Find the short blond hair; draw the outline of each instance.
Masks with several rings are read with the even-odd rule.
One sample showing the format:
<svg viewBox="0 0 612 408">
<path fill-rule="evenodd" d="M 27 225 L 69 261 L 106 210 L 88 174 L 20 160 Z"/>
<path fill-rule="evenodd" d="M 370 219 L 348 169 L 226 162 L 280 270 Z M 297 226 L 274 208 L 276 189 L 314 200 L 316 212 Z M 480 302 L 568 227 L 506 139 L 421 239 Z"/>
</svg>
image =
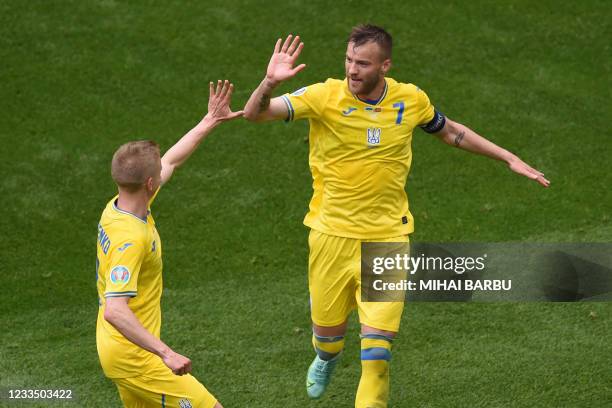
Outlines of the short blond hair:
<svg viewBox="0 0 612 408">
<path fill-rule="evenodd" d="M 159 146 L 154 141 L 146 140 L 129 142 L 123 145 L 114 153 L 111 166 L 111 175 L 116 184 L 121 188 L 131 191 L 136 191 L 142 188 L 149 178 L 159 176 L 161 170 L 160 151 Z"/>
</svg>

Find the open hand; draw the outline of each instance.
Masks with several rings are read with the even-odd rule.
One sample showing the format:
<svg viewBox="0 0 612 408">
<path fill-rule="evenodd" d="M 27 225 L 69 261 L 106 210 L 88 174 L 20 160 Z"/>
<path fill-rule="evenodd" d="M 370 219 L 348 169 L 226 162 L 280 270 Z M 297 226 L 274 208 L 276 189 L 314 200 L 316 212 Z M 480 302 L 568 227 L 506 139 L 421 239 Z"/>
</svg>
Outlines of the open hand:
<svg viewBox="0 0 612 408">
<path fill-rule="evenodd" d="M 234 119 L 243 115 L 243 111 L 232 112 L 230 106 L 233 89 L 233 84 L 226 80 L 225 81 L 217 80 L 216 90 L 212 81 L 209 85 L 210 91 L 208 106 L 208 112 L 205 118 L 210 119 L 218 123 Z"/>
<path fill-rule="evenodd" d="M 550 185 L 550 181 L 545 178 L 543 173 L 533 168 L 527 164 L 517 157 L 508 163 L 509 168 L 516 173 L 527 177 L 537 182 L 546 188 Z"/>
<path fill-rule="evenodd" d="M 293 77 L 300 71 L 305 68 L 306 64 L 301 64 L 295 67 L 293 67 L 302 50 L 304 45 L 304 43 L 300 41 L 300 37 L 289 35 L 283 43 L 281 38 L 278 39 L 275 46 L 274 52 L 270 60 L 267 70 L 266 77 L 274 86 L 283 81 Z"/>
</svg>

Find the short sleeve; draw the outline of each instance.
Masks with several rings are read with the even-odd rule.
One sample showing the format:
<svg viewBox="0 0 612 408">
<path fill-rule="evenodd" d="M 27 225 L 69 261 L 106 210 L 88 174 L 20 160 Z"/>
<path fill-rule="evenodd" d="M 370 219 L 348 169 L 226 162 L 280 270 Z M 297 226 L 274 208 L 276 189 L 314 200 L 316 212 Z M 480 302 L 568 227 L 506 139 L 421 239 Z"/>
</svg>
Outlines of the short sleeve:
<svg viewBox="0 0 612 408">
<path fill-rule="evenodd" d="M 301 88 L 290 94 L 286 94 L 281 97 L 287 105 L 289 114 L 287 120 L 290 121 L 306 118 L 312 118 L 320 116 L 327 101 L 329 94 L 329 89 L 326 83 L 319 83 Z"/>
<path fill-rule="evenodd" d="M 418 126 L 428 133 L 435 133 L 441 130 L 444 126 L 446 121 L 445 117 L 441 112 L 437 111 L 431 103 L 426 93 L 417 87 L 417 104 Z"/>
<path fill-rule="evenodd" d="M 138 277 L 145 254 L 144 248 L 141 242 L 135 241 L 124 241 L 113 247 L 109 256 L 109 270 L 106 279 L 106 289 L 104 295 L 105 298 L 112 297 L 122 297 L 126 296 L 133 297 L 137 296 L 137 287 Z"/>
</svg>

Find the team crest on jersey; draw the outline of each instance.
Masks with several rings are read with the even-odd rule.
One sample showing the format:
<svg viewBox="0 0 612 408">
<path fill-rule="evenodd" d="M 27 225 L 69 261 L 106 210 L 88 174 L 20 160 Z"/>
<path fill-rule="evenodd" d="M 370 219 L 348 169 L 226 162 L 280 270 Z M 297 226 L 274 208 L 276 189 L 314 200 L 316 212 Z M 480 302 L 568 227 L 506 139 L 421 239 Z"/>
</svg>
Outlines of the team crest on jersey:
<svg viewBox="0 0 612 408">
<path fill-rule="evenodd" d="M 307 90 L 306 86 L 301 88 L 295 91 L 290 95 L 294 96 L 299 96 L 304 94 Z"/>
<path fill-rule="evenodd" d="M 128 268 L 122 265 L 117 265 L 111 270 L 110 275 L 111 282 L 117 284 L 124 284 L 128 282 L 130 278 L 130 273 Z"/>
<path fill-rule="evenodd" d="M 367 143 L 369 147 L 374 147 L 380 145 L 381 137 L 382 130 L 379 128 L 368 128 L 367 131 Z"/>
<path fill-rule="evenodd" d="M 179 402 L 179 407 L 182 408 L 192 408 L 192 405 L 189 400 L 185 399 L 181 399 Z"/>
</svg>

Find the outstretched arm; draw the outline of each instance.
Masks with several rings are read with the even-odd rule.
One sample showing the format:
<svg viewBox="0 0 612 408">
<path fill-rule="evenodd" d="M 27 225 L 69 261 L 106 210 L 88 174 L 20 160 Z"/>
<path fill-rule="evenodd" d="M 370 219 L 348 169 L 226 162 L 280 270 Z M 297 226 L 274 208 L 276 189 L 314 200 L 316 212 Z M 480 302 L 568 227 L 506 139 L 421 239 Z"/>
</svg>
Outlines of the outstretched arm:
<svg viewBox="0 0 612 408">
<path fill-rule="evenodd" d="M 531 167 L 514 154 L 498 146 L 475 132 L 466 126 L 446 118 L 446 122 L 443 128 L 438 132 L 434 134 L 447 144 L 475 153 L 480 154 L 498 160 L 506 162 L 510 169 L 516 173 L 532 179 L 545 187 L 549 187 L 550 181 L 545 178 L 543 173 Z"/>
<path fill-rule="evenodd" d="M 223 82 L 219 80 L 215 88 L 211 81 L 209 86 L 210 92 L 208 107 L 208 112 L 200 122 L 167 151 L 161 159 L 162 166 L 161 175 L 161 185 L 165 184 L 171 177 L 175 169 L 182 165 L 215 127 L 221 123 L 238 117 L 243 115 L 243 111 L 232 112 L 230 106 L 233 89 L 233 85 L 227 80 Z"/>
<path fill-rule="evenodd" d="M 279 38 L 276 44 L 266 72 L 266 76 L 250 97 L 244 108 L 244 115 L 247 120 L 256 122 L 283 119 L 287 118 L 288 113 L 288 109 L 284 102 L 279 98 L 272 98 L 272 94 L 275 88 L 282 82 L 293 77 L 307 65 L 301 64 L 295 67 L 294 65 L 301 52 L 304 44 L 300 41 L 300 37 L 289 35 L 284 42 Z"/>
</svg>

